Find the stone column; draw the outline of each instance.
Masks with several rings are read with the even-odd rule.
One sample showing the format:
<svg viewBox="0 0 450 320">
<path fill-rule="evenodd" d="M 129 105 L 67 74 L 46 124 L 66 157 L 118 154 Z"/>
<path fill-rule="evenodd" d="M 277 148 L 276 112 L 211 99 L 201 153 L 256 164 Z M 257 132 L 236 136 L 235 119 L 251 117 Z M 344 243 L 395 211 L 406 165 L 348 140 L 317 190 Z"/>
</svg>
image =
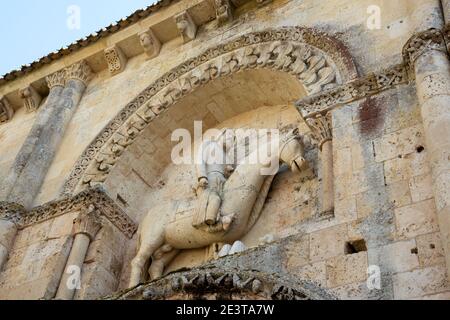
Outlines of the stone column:
<svg viewBox="0 0 450 320">
<path fill-rule="evenodd" d="M 322 184 L 322 191 L 321 198 L 322 202 L 321 215 L 334 215 L 334 185 L 333 162 L 332 130 L 331 119 L 331 114 L 328 113 L 323 115 L 318 115 L 313 118 L 306 119 L 306 122 L 312 132 L 313 136 L 318 143 L 321 156 Z"/>
<path fill-rule="evenodd" d="M 18 230 L 18 224 L 20 223 L 24 209 L 22 206 L 15 204 L 10 203 L 0 202 L 0 272 L 2 271 L 12 247 Z"/>
<path fill-rule="evenodd" d="M 4 182 L 1 195 L 9 202 L 18 203 L 29 209 L 32 205 L 35 198 L 39 191 L 56 152 L 61 142 L 64 133 L 78 105 L 85 90 L 91 74 L 89 66 L 83 61 L 82 61 L 71 66 L 64 71 L 65 79 L 65 84 L 64 88 L 61 73 L 57 73 L 53 76 L 46 78 L 50 88 L 50 94 L 45 105 L 40 110 L 34 125 L 22 148 L 17 156 L 10 174 Z"/>
<path fill-rule="evenodd" d="M 74 220 L 74 231 L 73 229 L 74 239 L 73 244 L 66 264 L 65 271 L 62 276 L 58 290 L 55 299 L 72 300 L 76 291 L 81 283 L 81 273 L 84 261 L 90 244 L 94 239 L 101 227 L 101 221 L 96 209 L 93 205 L 90 205 L 88 209 L 80 213 L 79 217 Z"/>
<path fill-rule="evenodd" d="M 35 149 L 43 129 L 47 124 L 51 112 L 60 101 L 62 92 L 65 84 L 65 75 L 64 71 L 60 71 L 51 75 L 46 78 L 48 86 L 50 90 L 46 102 L 38 109 L 35 121 L 13 164 L 12 168 L 9 170 L 8 175 L 4 178 L 0 187 L 0 200 L 8 201 L 8 197 L 11 191 L 30 158 L 31 155 Z"/>
<path fill-rule="evenodd" d="M 445 252 L 448 276 L 450 280 L 450 63 L 443 36 L 440 30 L 430 29 L 413 36 L 404 47 L 404 54 L 406 61 L 410 66 L 416 78 L 417 95 L 420 105 L 426 141 L 426 147 L 432 174 L 432 179 L 441 236 Z"/>
</svg>

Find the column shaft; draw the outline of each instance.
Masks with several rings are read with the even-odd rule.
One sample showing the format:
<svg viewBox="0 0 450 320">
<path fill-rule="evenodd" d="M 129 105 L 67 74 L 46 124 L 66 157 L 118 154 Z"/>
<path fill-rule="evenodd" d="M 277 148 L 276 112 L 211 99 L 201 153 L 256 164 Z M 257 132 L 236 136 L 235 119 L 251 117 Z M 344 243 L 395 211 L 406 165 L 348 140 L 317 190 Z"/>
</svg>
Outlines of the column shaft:
<svg viewBox="0 0 450 320">
<path fill-rule="evenodd" d="M 58 290 L 56 295 L 56 299 L 68 300 L 72 300 L 75 294 L 77 288 L 75 283 L 70 279 L 75 275 L 70 273 L 74 265 L 81 272 L 85 257 L 91 241 L 88 235 L 82 233 L 78 233 L 75 237 L 69 257 L 67 261 L 65 270 L 62 276 Z"/>
<path fill-rule="evenodd" d="M 322 146 L 321 154 L 322 170 L 322 214 L 334 214 L 334 186 L 333 163 L 333 150 L 332 141 L 328 139 Z"/>
</svg>

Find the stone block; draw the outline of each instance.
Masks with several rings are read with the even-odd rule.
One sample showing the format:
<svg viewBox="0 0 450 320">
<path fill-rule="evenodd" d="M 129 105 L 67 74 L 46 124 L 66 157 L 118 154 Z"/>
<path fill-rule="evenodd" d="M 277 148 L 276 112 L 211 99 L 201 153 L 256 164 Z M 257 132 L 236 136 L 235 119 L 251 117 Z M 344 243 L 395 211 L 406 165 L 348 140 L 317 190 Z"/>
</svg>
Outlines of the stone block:
<svg viewBox="0 0 450 320">
<path fill-rule="evenodd" d="M 340 225 L 336 226 L 314 232 L 310 234 L 310 257 L 311 261 L 318 261 L 337 256 L 344 254 L 345 246 L 348 236 L 347 231 L 347 227 L 344 223 Z"/>
<path fill-rule="evenodd" d="M 428 234 L 419 236 L 416 239 L 418 252 L 418 256 L 420 263 L 421 267 L 426 267 L 436 265 L 441 265 L 445 263 L 445 258 L 442 243 L 441 237 L 439 232 L 438 232 Z"/>
<path fill-rule="evenodd" d="M 448 291 L 450 289 L 446 274 L 445 266 L 441 265 L 411 271 L 397 274 L 393 276 L 394 290 L 394 299 L 406 299 L 419 298 L 423 296 L 441 293 Z"/>
<path fill-rule="evenodd" d="M 409 180 L 409 188 L 411 193 L 411 197 L 413 202 L 420 202 L 424 200 L 431 199 L 433 196 L 433 188 L 432 179 L 430 174 L 423 174 L 425 175 L 415 176 Z"/>
<path fill-rule="evenodd" d="M 437 218 L 434 200 L 430 199 L 425 201 L 408 206 L 396 209 L 395 214 L 397 234 L 398 238 L 411 238 L 417 236 L 438 231 L 439 229 L 437 222 Z"/>
<path fill-rule="evenodd" d="M 371 264 L 378 265 L 385 274 L 385 272 L 392 273 L 398 273 L 412 270 L 419 267 L 419 260 L 416 251 L 417 247 L 414 239 L 406 241 L 400 241 L 380 247 L 371 249 L 369 253 Z"/>
<path fill-rule="evenodd" d="M 327 277 L 327 287 L 331 288 L 340 286 L 352 283 L 357 283 L 367 280 L 367 274 L 368 263 L 367 252 L 360 252 L 355 254 L 343 255 L 332 258 L 326 261 Z"/>
</svg>

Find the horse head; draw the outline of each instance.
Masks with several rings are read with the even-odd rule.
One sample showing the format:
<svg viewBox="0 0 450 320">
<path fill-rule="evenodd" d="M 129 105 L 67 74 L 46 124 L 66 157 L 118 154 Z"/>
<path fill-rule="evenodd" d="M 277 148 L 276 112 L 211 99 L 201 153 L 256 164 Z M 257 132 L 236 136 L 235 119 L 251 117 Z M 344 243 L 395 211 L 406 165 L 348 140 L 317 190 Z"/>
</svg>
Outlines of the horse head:
<svg viewBox="0 0 450 320">
<path fill-rule="evenodd" d="M 287 133 L 282 140 L 280 144 L 280 152 L 279 157 L 280 161 L 288 165 L 293 172 L 298 173 L 302 172 L 308 168 L 308 163 L 304 157 L 304 146 L 302 137 L 299 133 L 298 127 Z"/>
</svg>

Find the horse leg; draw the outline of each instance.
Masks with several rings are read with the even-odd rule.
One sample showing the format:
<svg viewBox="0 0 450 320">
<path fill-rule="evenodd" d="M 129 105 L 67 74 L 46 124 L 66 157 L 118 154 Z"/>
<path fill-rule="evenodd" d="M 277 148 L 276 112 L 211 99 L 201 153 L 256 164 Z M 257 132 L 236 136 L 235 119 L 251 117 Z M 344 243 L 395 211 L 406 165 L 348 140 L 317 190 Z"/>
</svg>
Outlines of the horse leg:
<svg viewBox="0 0 450 320">
<path fill-rule="evenodd" d="M 141 283 L 144 267 L 146 263 L 150 258 L 155 251 L 163 244 L 163 237 L 160 237 L 160 239 L 156 238 L 152 238 L 152 242 L 145 239 L 144 238 L 140 246 L 137 254 L 131 263 L 131 273 L 129 285 L 130 288 L 135 286 Z"/>
<path fill-rule="evenodd" d="M 148 271 L 151 281 L 162 277 L 165 268 L 175 257 L 180 251 L 173 249 L 170 245 L 165 245 L 158 249 L 154 254 L 152 262 Z"/>
</svg>

